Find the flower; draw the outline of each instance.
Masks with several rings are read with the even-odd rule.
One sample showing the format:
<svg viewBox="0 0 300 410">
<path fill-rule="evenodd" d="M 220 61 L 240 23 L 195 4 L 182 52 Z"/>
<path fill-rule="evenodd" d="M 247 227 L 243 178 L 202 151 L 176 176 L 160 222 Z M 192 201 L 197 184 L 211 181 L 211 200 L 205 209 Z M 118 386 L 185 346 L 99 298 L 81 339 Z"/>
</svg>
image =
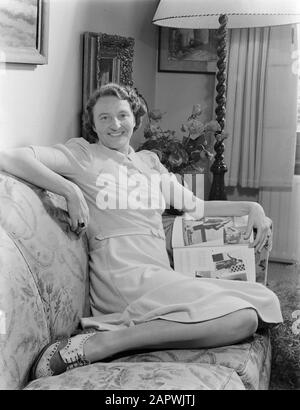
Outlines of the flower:
<svg viewBox="0 0 300 410">
<path fill-rule="evenodd" d="M 180 127 L 183 134 L 181 141 L 176 136 L 175 130 L 162 130 L 161 123 L 164 113 L 157 109 L 150 111 L 148 115 L 148 122 L 144 130 L 145 142 L 140 146 L 138 150 L 149 150 L 157 154 L 160 160 L 170 172 L 178 173 L 191 172 L 195 172 L 203 173 L 207 165 L 212 160 L 213 155 L 210 151 L 214 141 L 215 136 L 221 132 L 219 123 L 213 120 L 205 124 L 199 119 L 202 113 L 200 103 L 193 106 L 191 115 L 187 119 L 187 121 Z"/>
</svg>

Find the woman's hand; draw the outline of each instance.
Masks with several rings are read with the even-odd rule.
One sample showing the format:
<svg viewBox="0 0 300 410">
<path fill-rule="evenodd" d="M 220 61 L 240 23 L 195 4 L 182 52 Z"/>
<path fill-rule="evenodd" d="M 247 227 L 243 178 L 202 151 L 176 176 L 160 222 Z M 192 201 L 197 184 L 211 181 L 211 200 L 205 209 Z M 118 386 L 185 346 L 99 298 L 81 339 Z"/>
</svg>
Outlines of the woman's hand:
<svg viewBox="0 0 300 410">
<path fill-rule="evenodd" d="M 272 223 L 271 219 L 266 216 L 262 207 L 257 203 L 253 202 L 250 206 L 250 211 L 248 215 L 248 224 L 247 229 L 245 235 L 245 239 L 249 239 L 252 232 L 253 228 L 256 228 L 256 236 L 254 241 L 250 245 L 250 247 L 254 247 L 256 252 L 261 252 L 271 234 L 271 229 Z"/>
<path fill-rule="evenodd" d="M 68 221 L 70 225 L 72 231 L 74 231 L 77 235 L 81 236 L 87 228 L 89 221 L 89 209 L 83 194 L 79 187 L 75 183 L 70 182 L 69 188 L 65 196 L 67 204 L 69 216 Z"/>
</svg>

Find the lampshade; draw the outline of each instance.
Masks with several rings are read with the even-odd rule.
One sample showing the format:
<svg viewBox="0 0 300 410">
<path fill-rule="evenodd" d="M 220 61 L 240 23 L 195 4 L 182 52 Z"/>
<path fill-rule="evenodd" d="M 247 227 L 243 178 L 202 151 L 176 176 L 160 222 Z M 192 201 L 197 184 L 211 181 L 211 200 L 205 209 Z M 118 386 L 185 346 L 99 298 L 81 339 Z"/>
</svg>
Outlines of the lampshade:
<svg viewBox="0 0 300 410">
<path fill-rule="evenodd" d="M 159 4 L 153 19 L 153 23 L 161 26 L 183 28 L 198 29 L 202 28 L 217 29 L 219 25 L 218 19 L 221 14 L 227 15 L 228 19 L 227 28 L 259 27 L 291 24 L 300 22 L 300 0 L 161 0 Z"/>
</svg>

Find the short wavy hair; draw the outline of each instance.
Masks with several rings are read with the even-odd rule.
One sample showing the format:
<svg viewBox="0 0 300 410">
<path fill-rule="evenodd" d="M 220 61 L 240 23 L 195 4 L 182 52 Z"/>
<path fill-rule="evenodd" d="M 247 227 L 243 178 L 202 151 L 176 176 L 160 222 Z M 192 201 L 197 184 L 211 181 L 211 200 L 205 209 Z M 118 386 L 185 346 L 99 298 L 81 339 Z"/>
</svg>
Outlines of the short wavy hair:
<svg viewBox="0 0 300 410">
<path fill-rule="evenodd" d="M 128 86 L 120 85 L 116 83 L 108 83 L 93 92 L 88 101 L 85 108 L 84 112 L 83 125 L 83 136 L 88 142 L 93 143 L 97 143 L 99 140 L 97 133 L 94 130 L 94 120 L 93 111 L 94 107 L 99 99 L 103 97 L 110 96 L 114 96 L 121 100 L 126 100 L 129 104 L 135 118 L 135 126 L 133 131 L 137 130 L 140 126 L 142 122 L 142 118 L 148 111 L 146 102 L 142 96 L 138 92 L 135 88 Z"/>
</svg>

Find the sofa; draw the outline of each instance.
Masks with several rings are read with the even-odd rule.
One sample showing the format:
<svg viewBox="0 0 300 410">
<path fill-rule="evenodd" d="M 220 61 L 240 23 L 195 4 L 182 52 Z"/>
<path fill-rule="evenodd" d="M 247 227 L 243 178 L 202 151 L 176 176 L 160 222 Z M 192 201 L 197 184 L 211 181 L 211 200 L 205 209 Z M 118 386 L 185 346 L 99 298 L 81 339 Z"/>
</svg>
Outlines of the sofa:
<svg viewBox="0 0 300 410">
<path fill-rule="evenodd" d="M 58 390 L 62 389 L 95 390 L 247 390 L 268 389 L 271 364 L 271 348 L 268 330 L 262 330 L 251 338 L 239 344 L 219 348 L 207 349 L 128 352 L 105 361 L 74 369 L 55 377 L 47 377 L 32 381 L 29 378 L 30 369 L 41 349 L 49 342 L 77 332 L 81 316 L 89 316 L 88 247 L 86 236 L 79 237 L 70 230 L 66 218 L 66 205 L 63 198 L 4 173 L 0 173 L 0 389 L 5 390 Z M 266 282 L 268 252 L 266 248 L 257 261 L 257 281 Z M 167 217 L 165 226 L 167 237 L 170 233 L 170 219 Z"/>
</svg>

